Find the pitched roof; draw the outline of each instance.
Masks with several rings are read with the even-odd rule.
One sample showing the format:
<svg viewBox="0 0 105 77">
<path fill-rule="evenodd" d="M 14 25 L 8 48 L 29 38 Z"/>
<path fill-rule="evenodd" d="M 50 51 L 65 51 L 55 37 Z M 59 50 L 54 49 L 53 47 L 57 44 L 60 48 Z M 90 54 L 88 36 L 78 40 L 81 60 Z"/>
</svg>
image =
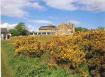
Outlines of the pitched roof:
<svg viewBox="0 0 105 77">
<path fill-rule="evenodd" d="M 51 30 L 56 29 L 56 26 L 52 25 L 47 25 L 49 26 L 42 26 L 38 29 L 41 30 Z"/>
<path fill-rule="evenodd" d="M 7 28 L 1 28 L 1 33 L 8 33 Z"/>
</svg>

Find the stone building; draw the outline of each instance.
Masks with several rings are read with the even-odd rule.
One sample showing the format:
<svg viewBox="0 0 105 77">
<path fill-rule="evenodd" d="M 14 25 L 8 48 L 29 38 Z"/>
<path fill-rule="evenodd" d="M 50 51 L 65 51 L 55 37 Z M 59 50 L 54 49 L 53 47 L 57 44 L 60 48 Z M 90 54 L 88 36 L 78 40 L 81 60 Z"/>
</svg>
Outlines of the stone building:
<svg viewBox="0 0 105 77">
<path fill-rule="evenodd" d="M 59 25 L 58 25 L 56 33 L 56 35 L 69 35 L 74 33 L 75 32 L 75 28 L 74 24 L 69 23 L 65 24 L 67 23 L 63 23 Z"/>
<path fill-rule="evenodd" d="M 7 28 L 1 28 L 1 38 L 2 40 L 6 40 L 10 38 L 11 36 L 12 35 L 8 32 Z"/>
<path fill-rule="evenodd" d="M 38 32 L 34 32 L 33 35 L 69 35 L 74 33 L 75 31 L 75 29 L 74 24 L 68 23 L 67 24 L 65 23 L 58 25 L 58 27 L 54 26 L 55 25 L 42 26 L 40 27 Z"/>
</svg>

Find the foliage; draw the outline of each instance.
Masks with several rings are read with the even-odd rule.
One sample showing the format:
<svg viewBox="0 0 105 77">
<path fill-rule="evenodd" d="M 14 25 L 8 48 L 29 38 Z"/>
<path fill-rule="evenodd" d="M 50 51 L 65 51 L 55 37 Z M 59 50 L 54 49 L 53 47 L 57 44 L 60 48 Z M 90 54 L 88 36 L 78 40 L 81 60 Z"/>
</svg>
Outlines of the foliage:
<svg viewBox="0 0 105 77">
<path fill-rule="evenodd" d="M 13 36 L 26 35 L 28 34 L 28 31 L 24 23 L 20 22 L 22 23 L 17 24 L 15 28 L 10 30 L 10 32 L 12 35 Z"/>
<path fill-rule="evenodd" d="M 79 32 L 84 31 L 82 32 L 88 31 L 88 29 L 80 27 L 76 27 L 75 30 L 76 32 L 81 31 Z"/>
<path fill-rule="evenodd" d="M 51 49 L 51 54 L 54 55 L 56 54 L 57 56 L 55 57 L 61 58 L 62 60 L 62 58 L 66 60 L 70 60 L 72 63 L 81 64 L 83 64 L 81 63 L 85 61 L 85 53 L 83 51 L 79 50 L 77 45 L 73 45 L 73 43 L 71 43 L 72 45 L 71 47 L 70 43 L 66 43 L 66 41 L 70 38 L 68 37 L 64 38 L 66 37 L 62 37 L 62 39 L 58 37 L 58 38 L 53 39 L 52 41 L 48 43 L 48 46 L 47 46 L 50 51 Z"/>
<path fill-rule="evenodd" d="M 70 36 L 56 37 L 51 41 L 47 43 L 48 50 L 52 51 L 50 52 L 51 56 L 51 58 L 55 59 L 54 58 L 56 59 L 52 61 L 54 61 L 59 65 L 60 64 L 64 64 L 68 65 L 69 68 L 73 67 L 76 71 L 77 69 L 77 72 L 82 72 L 80 71 L 81 67 L 80 66 L 84 64 L 85 64 L 86 61 L 85 56 L 86 55 L 83 50 L 82 51 L 77 43 L 76 45 L 77 39 L 78 41 L 80 36 L 77 36 L 73 35 L 75 36 Z M 88 72 L 84 72 L 87 73 L 85 75 L 88 77 L 88 75 L 89 77 Z M 82 71 L 84 71 L 83 69 Z M 84 74 L 83 75 L 85 77 Z"/>
<path fill-rule="evenodd" d="M 21 54 L 31 56 L 35 57 L 33 56 L 38 56 L 42 55 L 43 51 L 43 44 L 42 46 L 38 40 L 37 42 L 37 39 L 35 37 L 31 36 L 19 36 L 21 37 L 15 37 L 10 39 L 13 41 L 14 41 L 14 45 L 16 49 L 15 51 L 15 55 L 20 55 Z"/>
<path fill-rule="evenodd" d="M 96 29 L 101 30 L 105 30 L 105 27 L 99 27 Z"/>
<path fill-rule="evenodd" d="M 96 76 L 104 76 L 105 68 L 105 60 L 104 62 L 105 56 L 105 31 L 103 30 L 89 30 L 91 31 L 81 32 L 76 32 L 75 34 L 68 36 L 57 36 L 51 37 L 53 38 L 48 41 L 46 41 L 43 45 L 42 42 L 44 41 L 39 41 L 36 37 L 30 36 L 24 36 L 11 38 L 14 43 L 16 50 L 15 48 L 15 53 L 28 55 L 29 56 L 38 56 L 42 57 L 45 53 L 48 53 L 50 57 L 49 58 L 49 62 L 46 63 L 50 63 L 49 65 L 50 67 L 54 67 L 56 70 L 56 66 L 67 66 L 67 68 L 75 70 L 75 73 L 82 73 L 80 74 L 84 77 L 89 77 L 89 73 L 93 75 Z M 88 68 L 87 71 L 81 67 L 85 65 L 86 65 L 86 69 L 88 66 L 89 70 L 89 71 L 88 73 Z M 94 73 L 97 72 L 96 74 Z"/>
<path fill-rule="evenodd" d="M 45 54 L 43 55 L 39 58 L 35 57 L 36 58 L 32 58 L 25 56 L 21 55 L 17 57 L 15 57 L 13 56 L 15 48 L 14 48 L 12 44 L 11 46 L 11 42 L 5 41 L 3 41 L 2 44 L 3 53 L 4 51 L 7 56 L 7 58 L 5 57 L 3 58 L 8 60 L 7 64 L 11 67 L 11 71 L 10 69 L 9 71 L 5 70 L 11 74 L 13 74 L 13 75 L 12 77 L 81 77 L 80 74 L 76 73 L 78 74 L 74 74 L 70 73 L 67 71 L 59 67 L 58 66 L 55 70 L 55 68 L 49 69 L 47 63 L 50 62 L 46 59 L 50 59 L 47 57 L 49 56 Z M 11 77 L 11 76 L 6 75 L 5 77 Z M 3 74 L 2 76 L 4 76 Z"/>
<path fill-rule="evenodd" d="M 101 75 L 101 73 L 105 72 L 105 66 L 104 68 L 105 62 L 104 63 L 105 55 L 105 31 L 99 30 L 91 30 L 93 31 L 82 32 L 78 32 L 76 33 L 72 36 L 57 37 L 49 43 L 48 44 L 48 49 L 51 50 L 51 54 L 53 51 L 53 54 L 51 55 L 55 56 L 56 62 L 60 57 L 61 61 L 63 57 L 63 60 L 67 60 L 68 62 L 68 60 L 72 63 L 70 64 L 75 64 L 76 66 L 80 66 L 80 64 L 82 64 L 87 63 L 89 67 L 91 74 L 93 74 L 92 71 L 94 70 Z M 96 76 L 95 74 L 94 76 Z"/>
<path fill-rule="evenodd" d="M 15 29 L 10 29 L 9 32 L 10 32 L 12 36 L 19 36 L 21 34 Z"/>
</svg>

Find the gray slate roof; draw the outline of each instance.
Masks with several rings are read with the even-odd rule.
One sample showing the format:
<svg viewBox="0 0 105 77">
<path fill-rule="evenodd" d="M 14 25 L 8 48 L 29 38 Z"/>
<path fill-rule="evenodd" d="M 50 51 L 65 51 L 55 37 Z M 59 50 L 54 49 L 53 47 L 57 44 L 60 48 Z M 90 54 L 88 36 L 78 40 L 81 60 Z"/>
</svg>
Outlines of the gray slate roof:
<svg viewBox="0 0 105 77">
<path fill-rule="evenodd" d="M 52 25 L 48 25 L 50 26 L 42 26 L 38 29 L 41 30 L 50 30 L 57 29 L 56 26 Z"/>
<path fill-rule="evenodd" d="M 4 33 L 8 33 L 8 32 L 7 28 L 1 28 L 1 34 Z"/>
</svg>

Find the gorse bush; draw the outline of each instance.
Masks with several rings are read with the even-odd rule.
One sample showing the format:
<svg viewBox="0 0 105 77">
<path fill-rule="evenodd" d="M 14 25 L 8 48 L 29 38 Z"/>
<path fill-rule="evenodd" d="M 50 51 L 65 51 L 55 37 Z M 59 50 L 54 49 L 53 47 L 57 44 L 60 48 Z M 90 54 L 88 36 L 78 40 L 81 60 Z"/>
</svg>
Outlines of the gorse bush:
<svg viewBox="0 0 105 77">
<path fill-rule="evenodd" d="M 105 73 L 105 60 L 104 62 L 105 56 L 105 31 L 99 30 L 91 30 L 93 31 L 81 32 L 75 33 L 74 35 L 70 36 L 56 37 L 51 41 L 48 43 L 48 49 L 52 52 L 50 53 L 55 53 L 52 55 L 56 57 L 55 58 L 56 60 L 54 61 L 60 60 L 59 59 L 60 57 L 61 61 L 63 57 L 63 60 L 67 60 L 68 62 L 68 59 L 70 63 L 76 66 L 75 68 L 78 68 L 80 65 L 85 63 L 86 65 L 87 63 L 91 74 L 95 75 L 93 74 L 96 74 L 92 72 L 95 71 L 98 73 L 100 73 L 100 77 L 101 75 L 103 76 L 104 71 Z"/>
<path fill-rule="evenodd" d="M 11 38 L 14 43 L 16 49 L 15 52 L 17 54 L 24 54 L 30 56 L 40 56 L 46 52 L 48 52 L 50 56 L 50 62 L 53 64 L 61 65 L 63 64 L 67 65 L 68 68 L 71 68 L 71 66 L 76 70 L 81 73 L 82 76 L 85 77 L 89 77 L 88 72 L 81 68 L 84 64 L 88 66 L 89 70 L 90 73 L 95 76 L 99 75 L 103 77 L 104 76 L 103 73 L 105 73 L 105 41 L 105 31 L 101 30 L 92 30 L 90 31 L 82 32 L 78 32 L 72 35 L 68 36 L 59 36 L 51 37 L 54 38 L 44 44 L 43 46 L 36 38 L 36 37 L 31 36 L 27 36 L 21 37 Z M 99 74 L 96 74 L 92 71 L 95 71 Z"/>
<path fill-rule="evenodd" d="M 15 49 L 16 47 L 15 54 L 17 55 L 21 54 L 31 56 L 35 57 L 33 56 L 41 56 L 43 53 L 43 48 L 39 41 L 36 41 L 38 40 L 34 37 L 30 36 L 20 36 L 22 37 L 16 37 L 11 39 L 14 40 L 12 39 L 16 40 L 14 42 Z"/>
</svg>

